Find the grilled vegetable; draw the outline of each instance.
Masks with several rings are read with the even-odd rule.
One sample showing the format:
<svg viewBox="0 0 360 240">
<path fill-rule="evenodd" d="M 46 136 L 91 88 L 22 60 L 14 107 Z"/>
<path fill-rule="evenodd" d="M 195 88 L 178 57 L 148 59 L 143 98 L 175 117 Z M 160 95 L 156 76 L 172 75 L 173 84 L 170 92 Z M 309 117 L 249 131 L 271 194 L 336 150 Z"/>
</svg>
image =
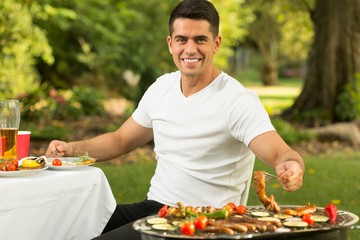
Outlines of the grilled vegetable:
<svg viewBox="0 0 360 240">
<path fill-rule="evenodd" d="M 168 209 L 167 205 L 164 205 L 158 212 L 158 216 L 162 218 L 163 217 L 165 217 L 168 211 Z"/>
<path fill-rule="evenodd" d="M 287 221 L 283 223 L 284 226 L 294 228 L 306 228 L 308 227 L 308 223 L 307 222 L 299 221 Z"/>
<path fill-rule="evenodd" d="M 166 218 L 158 217 L 153 217 L 155 218 L 150 218 L 146 220 L 147 223 L 151 225 L 158 224 L 163 224 L 168 223 L 168 222 Z"/>
<path fill-rule="evenodd" d="M 335 224 L 337 216 L 337 207 L 333 204 L 328 204 L 324 209 L 325 214 L 329 217 L 332 224 Z"/>
<path fill-rule="evenodd" d="M 329 217 L 325 216 L 317 215 L 313 215 L 314 222 L 325 222 L 329 221 Z"/>
<path fill-rule="evenodd" d="M 156 230 L 167 231 L 174 231 L 177 229 L 174 226 L 168 223 L 163 223 L 159 224 L 156 224 L 152 225 L 152 228 Z"/>
<path fill-rule="evenodd" d="M 202 215 L 206 216 L 207 218 L 216 219 L 224 219 L 228 217 L 229 215 L 228 211 L 224 209 L 220 209 L 222 210 L 217 210 L 213 212 L 209 213 L 202 213 L 201 215 Z M 185 211 L 185 215 L 196 218 L 200 216 L 200 215 L 201 214 L 194 213 L 194 212 L 188 209 L 186 210 Z"/>
<path fill-rule="evenodd" d="M 257 212 L 251 212 L 251 215 L 255 217 L 267 217 L 271 215 L 267 212 L 259 211 L 255 211 Z"/>
<path fill-rule="evenodd" d="M 312 214 L 304 214 L 302 217 L 302 221 L 306 222 L 310 226 L 314 223 L 314 219 Z"/>
<path fill-rule="evenodd" d="M 181 225 L 180 229 L 182 234 L 187 235 L 193 235 L 195 231 L 195 226 L 193 222 L 185 222 Z"/>
</svg>

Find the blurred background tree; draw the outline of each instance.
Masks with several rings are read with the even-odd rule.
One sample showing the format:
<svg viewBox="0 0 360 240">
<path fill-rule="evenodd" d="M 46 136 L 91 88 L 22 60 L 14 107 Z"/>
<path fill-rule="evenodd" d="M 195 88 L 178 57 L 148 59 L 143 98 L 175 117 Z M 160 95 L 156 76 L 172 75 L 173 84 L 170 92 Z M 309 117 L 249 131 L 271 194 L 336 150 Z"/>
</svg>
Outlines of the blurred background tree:
<svg viewBox="0 0 360 240">
<path fill-rule="evenodd" d="M 26 92 L 35 90 L 39 85 L 39 80 L 41 77 L 34 67 L 37 63 L 36 59 L 40 59 L 46 64 L 54 64 L 54 59 L 51 47 L 46 36 L 46 31 L 38 26 L 34 23 L 34 17 L 38 16 L 38 12 L 32 10 L 15 0 L 4 0 L 0 2 L 0 98 L 16 97 L 18 95 Z"/>
</svg>

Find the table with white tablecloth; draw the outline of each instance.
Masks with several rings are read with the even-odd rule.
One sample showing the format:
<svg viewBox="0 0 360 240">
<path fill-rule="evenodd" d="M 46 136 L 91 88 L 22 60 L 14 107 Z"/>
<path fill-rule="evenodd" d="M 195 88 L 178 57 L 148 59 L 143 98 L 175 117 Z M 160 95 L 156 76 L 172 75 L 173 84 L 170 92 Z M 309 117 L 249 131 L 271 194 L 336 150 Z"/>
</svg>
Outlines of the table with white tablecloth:
<svg viewBox="0 0 360 240">
<path fill-rule="evenodd" d="M 101 169 L 89 166 L 64 171 L 54 170 L 44 170 L 37 174 L 31 176 L 19 177 L 0 177 L 0 239 L 3 240 L 57 240 L 55 239 L 64 240 L 70 239 L 77 240 L 88 240 L 100 235 L 116 207 L 116 203 L 107 180 Z"/>
</svg>

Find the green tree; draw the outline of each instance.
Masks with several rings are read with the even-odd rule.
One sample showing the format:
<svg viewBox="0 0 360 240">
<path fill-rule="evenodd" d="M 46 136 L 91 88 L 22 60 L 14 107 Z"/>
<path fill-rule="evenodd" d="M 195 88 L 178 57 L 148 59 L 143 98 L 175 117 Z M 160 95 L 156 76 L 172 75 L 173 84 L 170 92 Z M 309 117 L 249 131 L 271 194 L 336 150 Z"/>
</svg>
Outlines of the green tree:
<svg viewBox="0 0 360 240">
<path fill-rule="evenodd" d="M 298 64 L 306 59 L 312 39 L 313 33 L 312 27 L 309 16 L 298 1 L 289 0 L 247 0 L 246 5 L 253 7 L 256 18 L 249 27 L 249 31 L 248 40 L 254 42 L 261 56 L 263 63 L 261 71 L 262 81 L 264 85 L 276 85 L 278 82 L 279 65 L 290 61 L 290 62 Z"/>
<path fill-rule="evenodd" d="M 34 12 L 26 5 L 22 4 L 15 0 L 4 0 L 0 2 L 0 98 L 16 98 L 18 94 L 23 94 L 36 88 L 39 84 L 40 77 L 35 67 L 38 58 L 42 59 L 45 64 L 52 64 L 54 60 L 52 54 L 52 50 L 48 42 L 44 31 L 33 23 L 33 16 Z"/>
<path fill-rule="evenodd" d="M 234 51 L 233 52 L 234 47 L 238 45 L 238 43 L 244 40 L 248 33 L 248 27 L 250 23 L 254 20 L 253 10 L 254 9 L 244 4 L 246 0 L 229 0 L 225 1 L 221 0 L 213 0 L 211 1 L 217 9 L 219 13 L 220 19 L 220 34 L 222 37 L 222 44 L 221 49 L 217 55 L 214 60 L 216 65 L 220 68 L 226 71 L 230 71 L 230 67 L 229 59 L 233 57 Z"/>
</svg>

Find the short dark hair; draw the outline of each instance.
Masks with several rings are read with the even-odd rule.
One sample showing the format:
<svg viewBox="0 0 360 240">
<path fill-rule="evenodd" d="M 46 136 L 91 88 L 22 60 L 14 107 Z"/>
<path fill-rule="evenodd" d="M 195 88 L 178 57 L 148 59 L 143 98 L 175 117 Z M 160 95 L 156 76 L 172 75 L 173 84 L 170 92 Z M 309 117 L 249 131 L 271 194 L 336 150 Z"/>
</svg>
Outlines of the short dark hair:
<svg viewBox="0 0 360 240">
<path fill-rule="evenodd" d="M 176 19 L 181 18 L 185 18 L 199 20 L 207 20 L 210 24 L 210 30 L 213 34 L 215 38 L 219 33 L 219 22 L 220 22 L 218 13 L 216 9 L 212 3 L 207 0 L 184 0 L 175 7 L 171 13 L 169 20 L 169 31 L 171 36 L 173 29 L 173 24 Z"/>
</svg>

